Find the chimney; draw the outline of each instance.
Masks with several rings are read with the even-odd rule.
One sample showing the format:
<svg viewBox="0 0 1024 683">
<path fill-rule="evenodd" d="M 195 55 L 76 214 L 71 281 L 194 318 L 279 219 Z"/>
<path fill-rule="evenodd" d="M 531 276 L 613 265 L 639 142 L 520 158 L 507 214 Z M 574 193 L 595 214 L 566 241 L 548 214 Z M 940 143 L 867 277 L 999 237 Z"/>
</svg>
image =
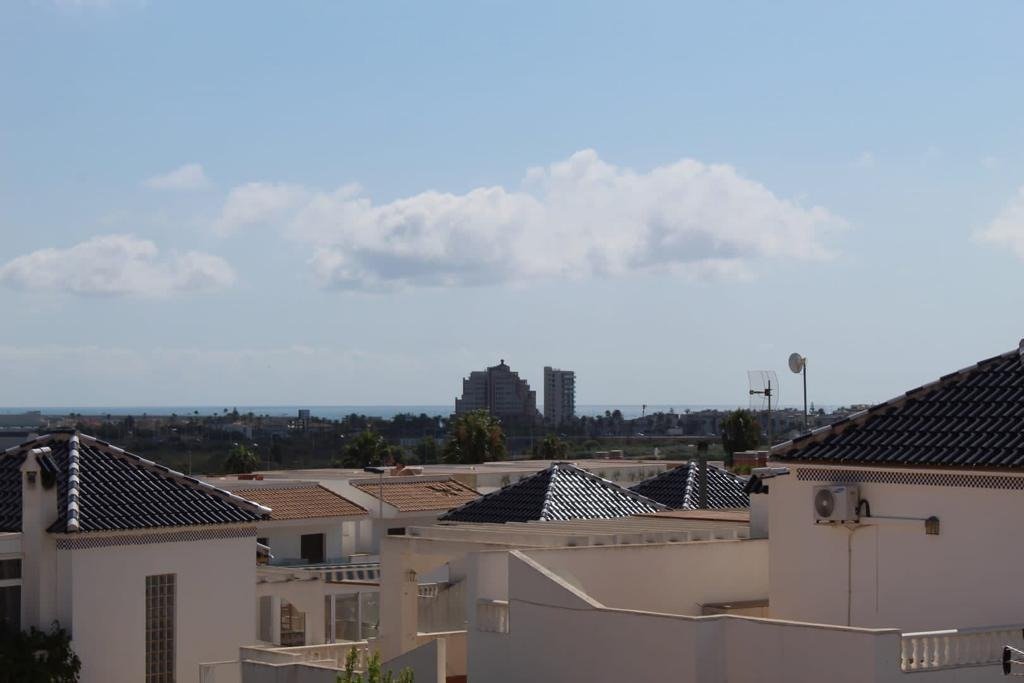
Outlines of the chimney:
<svg viewBox="0 0 1024 683">
<path fill-rule="evenodd" d="M 57 617 L 56 601 L 57 587 L 57 556 L 55 538 L 46 530 L 57 520 L 58 500 L 55 478 L 56 469 L 50 457 L 50 446 L 28 450 L 21 467 L 22 501 L 22 598 L 21 613 L 22 629 L 32 626 L 45 630 L 49 629 L 52 621 Z"/>
</svg>

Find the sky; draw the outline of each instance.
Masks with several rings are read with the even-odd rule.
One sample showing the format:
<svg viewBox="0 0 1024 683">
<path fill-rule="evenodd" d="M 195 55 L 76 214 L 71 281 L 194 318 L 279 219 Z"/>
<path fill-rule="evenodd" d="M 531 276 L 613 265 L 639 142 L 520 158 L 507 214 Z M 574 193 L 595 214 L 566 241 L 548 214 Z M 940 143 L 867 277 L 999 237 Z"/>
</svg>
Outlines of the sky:
<svg viewBox="0 0 1024 683">
<path fill-rule="evenodd" d="M 578 404 L 746 404 L 748 370 L 777 370 L 784 404 L 800 402 L 800 379 L 785 369 L 790 352 L 806 355 L 809 401 L 830 405 L 880 401 L 1016 346 L 1024 333 L 1024 109 L 1022 3 L 612 2 L 194 2 L 186 0 L 11 0 L 0 5 L 0 406 L 443 404 L 452 402 L 468 372 L 505 360 L 540 392 L 544 365 L 576 370 Z"/>
</svg>

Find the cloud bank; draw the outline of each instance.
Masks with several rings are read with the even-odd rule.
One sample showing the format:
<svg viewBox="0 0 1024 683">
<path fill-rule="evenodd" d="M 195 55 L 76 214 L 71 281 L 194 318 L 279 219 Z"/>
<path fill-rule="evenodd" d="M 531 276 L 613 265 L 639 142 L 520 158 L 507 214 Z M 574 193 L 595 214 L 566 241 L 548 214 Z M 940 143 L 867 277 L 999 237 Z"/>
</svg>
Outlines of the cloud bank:
<svg viewBox="0 0 1024 683">
<path fill-rule="evenodd" d="M 730 165 L 711 165 L 688 159 L 642 172 L 606 163 L 592 150 L 583 150 L 560 162 L 528 170 L 521 188 L 481 187 L 460 195 L 431 191 L 376 205 L 353 184 L 329 193 L 287 184 L 254 183 L 231 190 L 214 228 L 223 235 L 260 223 L 280 226 L 288 236 L 312 248 L 311 269 L 319 286 L 350 290 L 376 290 L 412 286 L 454 286 L 531 281 L 540 278 L 581 278 L 622 275 L 644 271 L 668 271 L 695 277 L 748 278 L 762 259 L 818 260 L 832 256 L 825 237 L 845 223 L 822 207 L 807 207 L 776 196 L 762 184 L 742 176 Z"/>
<path fill-rule="evenodd" d="M 975 234 L 975 238 L 981 242 L 1010 249 L 1019 258 L 1024 259 L 1024 187 L 1020 187 L 1017 193 L 988 226 Z"/>
<path fill-rule="evenodd" d="M 209 187 L 210 181 L 206 175 L 202 165 L 195 163 L 190 163 L 163 174 L 148 178 L 143 184 L 150 189 L 163 190 L 194 190 Z"/>
<path fill-rule="evenodd" d="M 229 264 L 221 258 L 207 253 L 195 251 L 162 255 L 153 242 L 132 236 L 115 234 L 95 237 L 65 249 L 50 248 L 38 250 L 15 258 L 0 266 L 0 284 L 23 290 L 58 291 L 89 295 L 121 295 L 164 296 L 178 292 L 217 290 L 229 286 L 235 281 L 235 273 Z"/>
</svg>

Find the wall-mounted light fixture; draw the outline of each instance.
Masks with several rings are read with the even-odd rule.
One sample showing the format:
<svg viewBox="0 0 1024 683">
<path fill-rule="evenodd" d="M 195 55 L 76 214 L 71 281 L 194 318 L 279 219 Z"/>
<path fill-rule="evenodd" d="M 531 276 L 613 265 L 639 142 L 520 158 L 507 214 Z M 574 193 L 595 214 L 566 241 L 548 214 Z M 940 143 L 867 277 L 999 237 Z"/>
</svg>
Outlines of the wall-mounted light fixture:
<svg viewBox="0 0 1024 683">
<path fill-rule="evenodd" d="M 925 521 L 925 531 L 927 535 L 940 535 L 940 519 L 934 515 L 929 517 Z"/>
</svg>

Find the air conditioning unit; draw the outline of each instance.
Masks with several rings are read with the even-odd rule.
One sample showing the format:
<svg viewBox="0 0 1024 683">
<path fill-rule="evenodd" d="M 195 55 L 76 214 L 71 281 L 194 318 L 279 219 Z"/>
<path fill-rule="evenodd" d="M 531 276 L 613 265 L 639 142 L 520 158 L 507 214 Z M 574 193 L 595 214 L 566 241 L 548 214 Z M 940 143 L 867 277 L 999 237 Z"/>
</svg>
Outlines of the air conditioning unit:
<svg viewBox="0 0 1024 683">
<path fill-rule="evenodd" d="M 858 521 L 859 489 L 855 486 L 829 485 L 815 487 L 813 497 L 814 514 L 816 523 L 837 523 Z"/>
</svg>

